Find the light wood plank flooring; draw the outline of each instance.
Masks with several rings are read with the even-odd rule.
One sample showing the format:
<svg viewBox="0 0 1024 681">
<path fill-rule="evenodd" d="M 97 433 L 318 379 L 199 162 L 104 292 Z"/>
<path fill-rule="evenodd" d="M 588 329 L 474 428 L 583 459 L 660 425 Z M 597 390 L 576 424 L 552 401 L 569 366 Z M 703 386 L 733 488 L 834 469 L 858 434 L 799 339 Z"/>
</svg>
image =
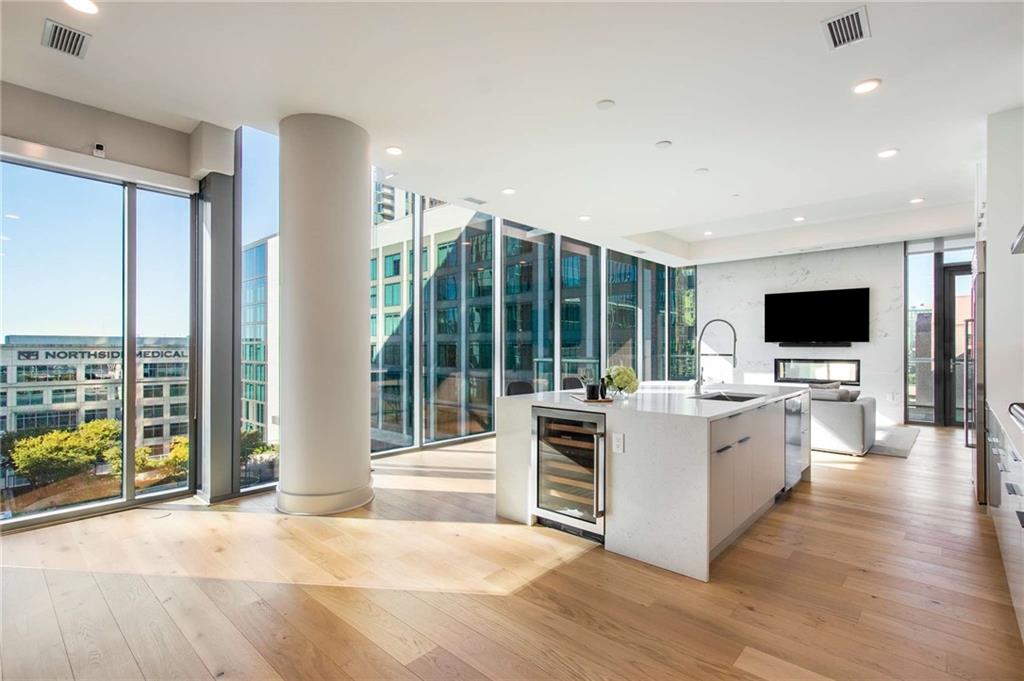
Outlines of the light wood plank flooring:
<svg viewBox="0 0 1024 681">
<path fill-rule="evenodd" d="M 493 511 L 493 439 L 376 461 L 377 498 L 369 507 L 328 519 L 274 514 L 270 494 L 208 508 L 189 502 L 167 504 L 6 536 L 2 539 L 2 675 L 4 679 L 314 679 L 347 680 L 689 679 L 1024 680 L 1024 656 L 990 520 L 972 501 L 969 452 L 959 445 L 959 431 L 924 428 L 910 459 L 815 454 L 814 478 L 761 520 L 713 565 L 711 584 L 704 584 L 605 552 L 589 542 L 555 531 L 499 522 Z"/>
</svg>

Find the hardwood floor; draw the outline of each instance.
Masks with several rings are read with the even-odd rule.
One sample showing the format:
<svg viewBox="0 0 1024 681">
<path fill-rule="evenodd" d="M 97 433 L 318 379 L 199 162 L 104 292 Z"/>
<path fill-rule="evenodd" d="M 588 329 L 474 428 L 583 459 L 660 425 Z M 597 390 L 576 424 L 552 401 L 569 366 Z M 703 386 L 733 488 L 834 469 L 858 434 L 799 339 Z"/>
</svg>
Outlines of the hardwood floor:
<svg viewBox="0 0 1024 681">
<path fill-rule="evenodd" d="M 802 485 L 713 563 L 711 583 L 704 584 L 606 552 L 589 542 L 551 530 L 499 522 L 493 512 L 493 439 L 376 461 L 377 499 L 364 509 L 325 519 L 275 514 L 270 494 L 207 508 L 190 502 L 160 505 L 2 537 L 2 679 L 400 679 L 428 681 L 458 679 L 756 679 L 782 681 L 799 679 L 1024 680 L 1024 656 L 991 522 L 972 501 L 969 457 L 955 430 L 923 429 L 910 459 L 815 454 L 814 483 Z"/>
</svg>

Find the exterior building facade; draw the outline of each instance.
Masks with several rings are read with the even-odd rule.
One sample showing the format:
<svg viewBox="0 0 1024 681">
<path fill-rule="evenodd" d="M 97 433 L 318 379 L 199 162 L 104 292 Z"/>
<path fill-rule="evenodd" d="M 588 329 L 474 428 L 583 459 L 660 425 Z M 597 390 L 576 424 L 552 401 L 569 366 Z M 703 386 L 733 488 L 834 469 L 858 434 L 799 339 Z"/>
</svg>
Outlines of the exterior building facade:
<svg viewBox="0 0 1024 681">
<path fill-rule="evenodd" d="M 76 336 L 7 336 L 0 348 L 0 434 L 16 436 L 62 429 L 70 430 L 88 422 L 106 419 L 122 420 L 124 412 L 122 347 L 121 338 Z M 144 338 L 137 342 L 137 375 L 134 396 L 137 411 L 136 448 L 147 448 L 152 459 L 167 457 L 171 443 L 176 437 L 189 437 L 189 342 L 187 338 Z M 2 462 L 4 487 L 17 484 L 6 458 Z"/>
<path fill-rule="evenodd" d="M 279 236 L 275 234 L 243 246 L 241 274 L 241 427 L 243 431 L 256 431 L 264 442 L 276 445 L 280 440 L 279 382 L 279 307 L 278 303 L 279 285 Z"/>
</svg>

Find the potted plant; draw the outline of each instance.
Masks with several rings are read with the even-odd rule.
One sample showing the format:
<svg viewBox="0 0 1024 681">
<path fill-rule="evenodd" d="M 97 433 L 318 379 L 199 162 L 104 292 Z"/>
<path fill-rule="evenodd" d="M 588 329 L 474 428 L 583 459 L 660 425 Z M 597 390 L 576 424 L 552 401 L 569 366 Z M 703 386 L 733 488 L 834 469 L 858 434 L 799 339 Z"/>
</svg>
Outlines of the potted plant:
<svg viewBox="0 0 1024 681">
<path fill-rule="evenodd" d="M 630 367 L 622 366 L 613 366 L 608 368 L 603 381 L 608 388 L 615 390 L 615 394 L 620 395 L 627 395 L 636 392 L 639 386 L 639 382 L 634 370 Z"/>
</svg>

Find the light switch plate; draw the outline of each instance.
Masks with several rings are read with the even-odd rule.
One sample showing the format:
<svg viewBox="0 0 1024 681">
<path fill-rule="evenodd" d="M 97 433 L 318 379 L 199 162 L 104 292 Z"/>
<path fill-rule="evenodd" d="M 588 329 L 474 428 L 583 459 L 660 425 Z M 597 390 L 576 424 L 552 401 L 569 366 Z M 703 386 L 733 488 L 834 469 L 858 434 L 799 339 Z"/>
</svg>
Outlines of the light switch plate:
<svg viewBox="0 0 1024 681">
<path fill-rule="evenodd" d="M 624 433 L 618 432 L 612 434 L 612 452 L 616 454 L 623 454 L 625 449 L 624 442 Z"/>
</svg>

